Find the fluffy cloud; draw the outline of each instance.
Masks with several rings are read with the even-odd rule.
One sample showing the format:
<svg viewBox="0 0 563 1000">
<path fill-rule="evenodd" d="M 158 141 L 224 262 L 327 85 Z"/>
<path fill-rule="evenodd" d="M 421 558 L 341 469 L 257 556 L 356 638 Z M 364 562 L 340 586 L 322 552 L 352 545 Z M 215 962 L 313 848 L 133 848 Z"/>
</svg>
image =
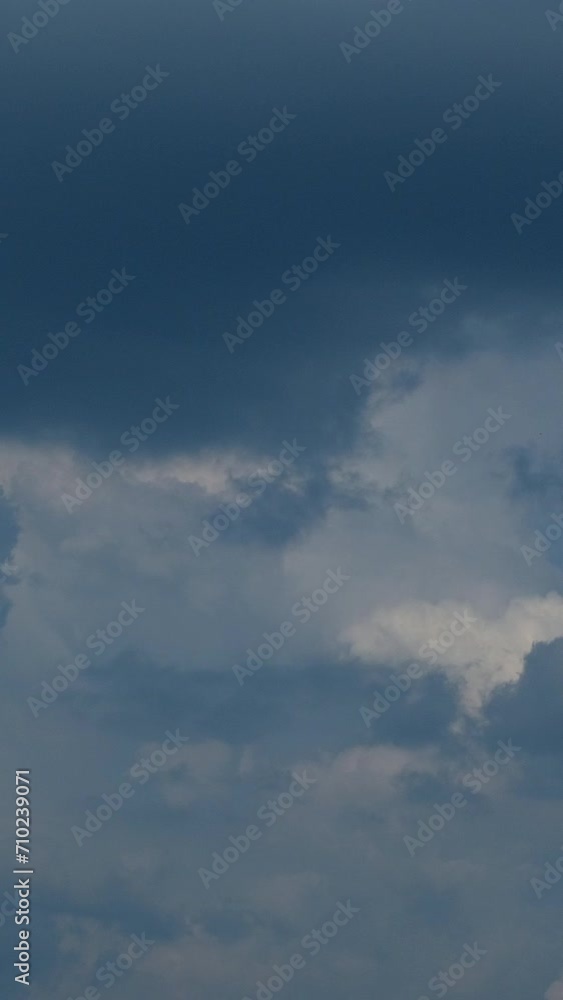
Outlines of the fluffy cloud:
<svg viewBox="0 0 563 1000">
<path fill-rule="evenodd" d="M 479 709 L 498 686 L 515 683 L 523 673 L 526 656 L 532 651 L 534 643 L 551 641 L 563 635 L 563 598 L 554 592 L 544 598 L 534 597 L 513 599 L 499 619 L 479 619 L 472 608 L 446 601 L 435 606 L 423 601 L 397 606 L 378 608 L 368 620 L 350 627 L 343 638 L 350 643 L 350 652 L 368 664 L 401 664 L 408 660 L 417 660 L 429 669 L 441 670 L 460 687 L 465 704 L 470 709 Z M 464 631 L 457 637 L 455 629 Z"/>
<path fill-rule="evenodd" d="M 563 1000 L 563 979 L 558 979 L 550 985 L 544 995 L 545 1000 Z"/>
<path fill-rule="evenodd" d="M 364 919 L 304 973 L 302 988 L 334 996 L 352 980 L 367 992 L 377 980 L 390 996 L 423 991 L 429 978 L 477 936 L 489 950 L 488 970 L 475 972 L 477 988 L 502 976 L 507 949 L 498 930 L 504 912 L 514 913 L 514 939 L 545 937 L 545 910 L 523 901 L 526 872 L 550 855 L 560 812 L 540 783 L 537 739 L 510 772 L 497 777 L 413 860 L 402 842 L 460 787 L 460 777 L 487 759 L 497 739 L 518 738 L 529 691 L 538 656 L 555 658 L 549 684 L 558 685 L 556 639 L 563 634 L 558 546 L 528 568 L 519 550 L 550 508 L 559 435 L 546 419 L 561 377 L 546 354 L 534 360 L 534 375 L 546 388 L 528 425 L 515 423 L 526 404 L 528 361 L 474 356 L 416 364 L 410 383 L 399 370 L 364 400 L 354 441 L 321 457 L 306 452 L 285 479 L 273 482 L 226 532 L 196 558 L 186 539 L 269 458 L 266 449 L 245 447 L 141 456 L 110 478 L 70 515 L 60 496 L 101 457 L 76 447 L 3 442 L 4 490 L 17 519 L 4 544 L 19 572 L 3 585 L 8 606 L 2 634 L 8 692 L 2 718 L 18 767 L 23 746 L 37 769 L 44 757 L 59 759 L 56 786 L 46 775 L 41 808 L 52 839 L 42 839 L 40 858 L 52 873 L 43 883 L 53 949 L 40 974 L 47 990 L 63 982 L 70 996 L 85 988 L 99 963 L 121 949 L 130 933 L 146 930 L 157 942 L 139 970 L 121 984 L 124 997 L 142 995 L 164 982 L 171 995 L 188 982 L 201 1000 L 220 992 L 238 1000 L 343 899 L 357 899 Z M 496 436 L 411 519 L 401 525 L 392 507 L 404 490 L 447 457 L 454 442 L 477 426 L 488 405 L 494 406 L 503 364 L 509 373 L 506 436 Z M 125 778 L 128 768 L 177 725 L 191 742 L 86 844 L 76 851 L 69 829 Z M 33 720 L 25 702 L 66 658 L 81 651 L 88 636 L 113 618 L 120 602 L 134 597 L 147 611 L 54 705 Z M 317 778 L 313 788 L 206 892 L 196 872 L 255 820 L 259 806 L 287 789 L 292 771 L 307 766 Z M 294 603 L 321 585 L 329 567 L 351 578 L 241 690 L 230 667 L 289 616 Z M 367 733 L 357 712 L 373 680 L 419 657 L 432 675 Z M 477 619 L 431 662 L 420 651 L 466 614 Z M 406 969 L 396 950 L 396 927 L 417 959 Z M 552 691 L 535 702 L 536 731 L 542 730 Z M 559 731 L 550 724 L 551 753 Z M 508 844 L 506 828 L 519 831 Z"/>
</svg>

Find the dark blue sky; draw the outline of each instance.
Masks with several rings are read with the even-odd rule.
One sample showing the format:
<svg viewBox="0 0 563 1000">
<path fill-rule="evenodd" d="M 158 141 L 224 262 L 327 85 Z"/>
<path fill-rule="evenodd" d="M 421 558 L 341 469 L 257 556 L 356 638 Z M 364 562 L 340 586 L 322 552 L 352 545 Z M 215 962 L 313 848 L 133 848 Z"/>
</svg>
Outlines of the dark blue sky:
<svg viewBox="0 0 563 1000">
<path fill-rule="evenodd" d="M 34 801 L 33 1000 L 79 998 L 90 986 L 129 1000 L 155 996 L 267 1000 L 274 968 L 299 952 L 307 959 L 282 988 L 289 998 L 390 997 L 462 996 L 562 1000 L 563 984 L 558 883 L 538 896 L 530 883 L 561 855 L 560 703 L 563 541 L 561 275 L 563 27 L 532 2 L 405 0 L 364 33 L 371 7 L 356 0 L 244 0 L 220 17 L 212 2 L 46 2 L 50 17 L 32 0 L 5 0 L 2 9 L 3 195 L 0 253 L 4 275 L 0 378 L 4 418 L 0 441 L 3 707 L 4 893 L 11 886 L 13 768 L 32 767 Z M 468 802 L 411 857 L 403 838 L 411 837 L 460 791 Z M 73 832 L 129 779 L 134 792 L 79 847 Z M 349 900 L 360 911 L 313 955 L 302 941 Z M 261 834 L 207 887 L 200 874 L 255 823 Z M 133 933 L 155 942 L 109 986 L 102 969 L 129 948 Z M 439 979 L 475 941 L 488 952 L 458 980 Z M 11 955 L 15 930 L 10 916 L 0 927 L 4 955 Z M 473 795 L 464 777 L 485 766 L 491 773 Z M 499 739 L 522 748 L 501 765 L 495 762 Z M 190 741 L 170 754 L 162 747 L 177 727 Z M 303 772 L 315 777 L 302 796 L 287 791 Z M 140 759 L 153 761 L 145 783 L 130 776 Z M 271 825 L 259 811 L 270 800 L 281 803 Z M 8 967 L 5 995 L 18 994 Z M 233 665 L 250 665 L 242 684 Z M 493 430 L 489 411 L 506 414 Z"/>
</svg>

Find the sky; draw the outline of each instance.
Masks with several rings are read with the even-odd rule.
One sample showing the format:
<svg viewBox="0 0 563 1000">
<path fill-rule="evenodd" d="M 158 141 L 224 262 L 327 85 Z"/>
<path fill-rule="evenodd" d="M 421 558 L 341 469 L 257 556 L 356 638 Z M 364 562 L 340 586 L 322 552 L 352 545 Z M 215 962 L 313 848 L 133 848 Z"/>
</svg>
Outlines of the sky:
<svg viewBox="0 0 563 1000">
<path fill-rule="evenodd" d="M 561 296 L 563 12 L 524 0 L 391 0 L 371 7 L 360 0 L 136 0 L 5 0 L 0 13 L 3 158 L 0 264 L 3 274 L 0 465 L 1 844 L 0 932 L 2 995 L 43 1000 L 188 1000 L 292 1000 L 484 998 L 500 994 L 519 1000 L 563 1000 L 563 739 L 563 484 L 562 459 L 563 341 Z M 22 836 L 31 805 L 30 854 Z"/>
</svg>

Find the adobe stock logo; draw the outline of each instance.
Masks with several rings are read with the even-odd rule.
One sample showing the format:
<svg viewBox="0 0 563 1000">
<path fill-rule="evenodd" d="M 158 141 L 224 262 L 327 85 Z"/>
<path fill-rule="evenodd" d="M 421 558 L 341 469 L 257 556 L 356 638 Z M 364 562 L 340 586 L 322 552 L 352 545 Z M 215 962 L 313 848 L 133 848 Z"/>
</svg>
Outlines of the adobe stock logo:
<svg viewBox="0 0 563 1000">
<path fill-rule="evenodd" d="M 81 333 L 82 327 L 72 320 L 66 323 L 64 330 L 48 334 L 49 342 L 45 342 L 40 350 L 36 348 L 32 350 L 30 361 L 30 367 L 23 364 L 17 365 L 17 372 L 26 387 L 29 383 L 30 379 L 46 369 L 49 363 L 68 347 L 71 338 L 77 337 Z M 132 281 L 136 280 L 136 276 L 130 275 L 124 267 L 119 271 L 114 268 L 111 272 L 112 276 L 105 287 L 98 290 L 95 296 L 90 296 L 78 304 L 75 309 L 75 315 L 85 319 L 85 324 L 89 324 L 113 302 L 115 297 L 120 294 Z"/>
<path fill-rule="evenodd" d="M 545 15 L 550 26 L 552 31 L 556 31 L 559 23 L 563 22 L 563 0 L 560 1 L 559 8 L 559 13 L 550 9 L 545 10 Z"/>
<path fill-rule="evenodd" d="M 50 684 L 46 681 L 42 681 L 42 688 L 39 698 L 29 697 L 27 702 L 33 715 L 36 719 L 40 711 L 56 701 L 60 695 L 76 680 L 81 671 L 91 666 L 92 660 L 83 653 L 76 655 L 72 662 L 66 664 L 60 663 L 57 668 L 60 673 L 55 674 Z M 87 638 L 85 644 L 88 649 L 93 651 L 96 656 L 102 655 L 124 632 L 145 610 L 137 605 L 135 597 L 129 602 L 122 601 L 115 619 L 106 624 L 105 629 L 99 629 Z"/>
<path fill-rule="evenodd" d="M 64 163 L 57 161 L 52 161 L 51 166 L 59 183 L 63 182 L 67 173 L 71 173 L 104 142 L 105 137 L 115 131 L 116 126 L 110 117 L 105 117 L 98 121 L 98 128 L 82 129 L 83 138 L 79 139 L 75 148 L 68 144 L 65 148 L 66 157 Z M 145 66 L 146 74 L 141 83 L 133 87 L 130 93 L 123 93 L 111 102 L 110 111 L 118 117 L 119 121 L 123 121 L 129 117 L 130 113 L 146 100 L 150 92 L 156 89 L 171 73 L 161 70 L 159 63 L 155 68 L 149 66 Z M 88 150 L 84 149 L 87 144 Z"/>
<path fill-rule="evenodd" d="M 534 198 L 527 196 L 523 211 L 523 215 L 515 212 L 511 214 L 511 220 L 518 234 L 521 235 L 525 226 L 532 225 L 542 214 L 555 201 L 561 196 L 563 189 L 563 169 L 557 176 L 556 180 L 547 181 L 543 180 L 540 184 L 544 190 L 537 193 Z"/>
<path fill-rule="evenodd" d="M 58 14 L 60 7 L 69 3 L 69 0 L 39 0 L 39 9 L 33 14 L 31 18 L 25 16 L 22 20 L 21 35 L 14 32 L 8 33 L 7 37 L 17 55 L 22 46 L 27 45 L 31 40 L 37 36 L 39 29 L 43 28 Z"/>
<path fill-rule="evenodd" d="M 451 965 L 446 971 L 442 970 L 428 981 L 427 988 L 434 993 L 440 998 L 444 997 L 450 988 L 454 987 L 459 980 L 463 978 L 467 970 L 475 966 L 478 961 L 488 954 L 486 950 L 478 946 L 478 942 L 475 942 L 471 947 L 468 943 L 464 945 L 464 950 L 458 960 Z M 429 1000 L 428 996 L 421 996 L 417 1000 Z"/>
<path fill-rule="evenodd" d="M 221 853 L 215 851 L 212 856 L 210 869 L 200 868 L 198 873 L 205 888 L 209 889 L 211 882 L 220 878 L 250 847 L 252 842 L 256 841 L 262 837 L 263 831 L 255 824 L 251 824 L 246 827 L 245 833 L 229 836 L 230 843 Z M 288 789 L 280 794 L 275 798 L 270 799 L 257 810 L 256 816 L 268 828 L 272 827 L 293 805 L 296 799 L 301 798 L 308 789 L 317 782 L 317 778 L 308 776 L 306 767 L 302 775 L 296 772 L 292 772 L 293 780 Z"/>
<path fill-rule="evenodd" d="M 93 471 L 85 475 L 85 479 L 76 477 L 76 483 L 72 494 L 66 492 L 61 495 L 61 499 L 68 513 L 72 514 L 76 507 L 81 507 L 85 501 L 111 477 L 117 468 L 121 467 L 127 459 L 119 450 L 112 450 L 104 461 L 91 463 Z M 142 442 L 146 441 L 155 433 L 159 426 L 167 421 L 174 410 L 178 409 L 180 404 L 172 403 L 169 395 L 164 402 L 160 397 L 155 399 L 156 407 L 152 410 L 152 415 L 143 419 L 139 425 L 133 425 L 120 436 L 120 443 L 127 447 L 130 454 L 136 453 Z"/>
<path fill-rule="evenodd" d="M 563 854 L 556 859 L 554 864 L 547 862 L 544 865 L 543 880 L 536 877 L 530 879 L 530 884 L 537 898 L 540 899 L 544 892 L 548 891 L 561 880 L 563 872 Z M 560 848 L 563 849 L 563 844 Z"/>
<path fill-rule="evenodd" d="M 435 812 L 425 821 L 419 820 L 415 837 L 405 836 L 403 840 L 410 856 L 413 857 L 417 849 L 421 849 L 434 838 L 435 834 L 443 830 L 446 823 L 451 821 L 459 810 L 467 805 L 468 801 L 461 792 L 455 792 L 447 802 L 442 804 L 434 803 Z M 493 757 L 486 760 L 481 767 L 466 773 L 461 780 L 461 784 L 470 790 L 473 795 L 479 794 L 484 786 L 488 784 L 492 778 L 496 776 L 500 769 L 512 761 L 516 753 L 520 752 L 522 748 L 513 744 L 511 737 L 506 744 L 502 740 L 497 741 L 497 749 Z"/>
<path fill-rule="evenodd" d="M 241 4 L 244 0 L 213 0 L 213 6 L 218 15 L 220 21 L 224 22 L 226 14 L 234 12 Z"/>
<path fill-rule="evenodd" d="M 200 555 L 202 549 L 207 548 L 219 537 L 219 533 L 228 529 L 231 524 L 239 518 L 242 509 L 249 507 L 267 488 L 271 484 L 291 467 L 299 456 L 306 448 L 298 444 L 294 437 L 293 442 L 283 441 L 283 446 L 277 458 L 269 462 L 266 468 L 262 468 L 252 473 L 246 480 L 248 487 L 255 491 L 254 494 L 246 492 L 239 493 L 234 500 L 220 504 L 220 513 L 202 521 L 201 537 L 194 535 L 189 536 L 188 541 L 196 558 Z"/>
<path fill-rule="evenodd" d="M 279 288 L 274 288 L 264 300 L 253 300 L 252 304 L 255 308 L 245 318 L 240 313 L 237 317 L 236 333 L 224 332 L 223 337 L 228 350 L 232 355 L 237 344 L 241 344 L 246 340 L 268 319 L 274 314 L 275 309 L 287 302 L 287 295 Z M 318 270 L 320 264 L 326 262 L 336 249 L 340 248 L 341 244 L 334 242 L 329 234 L 325 239 L 317 237 L 316 244 L 310 256 L 305 257 L 300 264 L 295 264 L 290 268 L 286 269 L 279 279 L 280 283 L 288 287 L 293 294 Z"/>
<path fill-rule="evenodd" d="M 131 799 L 135 795 L 136 789 L 130 782 L 122 782 L 118 788 L 109 793 L 103 793 L 101 797 L 102 801 L 95 808 L 95 812 L 91 808 L 85 813 L 84 828 L 74 824 L 70 830 L 78 847 L 82 847 L 84 840 L 92 837 L 117 812 L 121 809 L 126 799 Z M 181 735 L 178 728 L 173 734 L 169 729 L 165 734 L 167 738 L 149 756 L 141 758 L 128 770 L 128 775 L 142 786 L 149 780 L 150 776 L 166 765 L 170 757 L 182 749 L 189 738 Z"/>
<path fill-rule="evenodd" d="M 3 564 L 0 564 L 0 585 L 8 583 L 16 583 L 21 572 L 21 568 L 16 565 L 12 565 L 8 562 L 4 562 Z"/>
<path fill-rule="evenodd" d="M 150 948 L 156 944 L 156 940 L 148 939 L 144 931 L 140 936 L 136 934 L 130 934 L 131 942 L 126 950 L 115 956 L 114 961 L 108 961 L 97 968 L 95 975 L 96 982 L 102 984 L 106 990 L 111 988 L 132 966 L 136 961 L 144 956 Z M 80 995 L 74 998 L 70 996 L 66 1000 L 101 1000 L 101 994 L 97 986 L 91 985 L 83 989 Z"/>
<path fill-rule="evenodd" d="M 396 172 L 386 170 L 383 177 L 392 193 L 399 184 L 404 184 L 407 179 L 434 154 L 439 146 L 447 142 L 449 137 L 442 127 L 437 127 L 424 139 L 416 138 L 412 149 L 407 155 L 401 154 L 397 162 Z M 481 106 L 483 102 L 488 101 L 493 93 L 502 86 L 502 82 L 494 80 L 492 73 L 485 78 L 482 74 L 478 78 L 478 83 L 473 92 L 465 96 L 461 103 L 457 102 L 447 109 L 442 116 L 442 121 L 451 127 L 452 132 L 457 131 Z"/>
<path fill-rule="evenodd" d="M 258 645 L 256 653 L 251 647 L 247 648 L 246 667 L 235 663 L 232 669 L 240 685 L 244 684 L 246 678 L 252 677 L 261 667 L 268 660 L 284 646 L 288 639 L 293 637 L 297 631 L 295 625 L 288 619 L 278 625 L 278 630 L 271 633 L 263 632 L 264 642 Z M 291 614 L 302 624 L 307 624 L 311 619 L 328 600 L 330 595 L 335 595 L 350 577 L 343 573 L 339 567 L 337 571 L 328 570 L 322 587 L 315 589 L 309 597 L 304 596 L 291 607 Z"/>
<path fill-rule="evenodd" d="M 367 728 L 371 726 L 372 720 L 378 719 L 411 688 L 412 682 L 425 676 L 419 663 L 415 660 L 407 668 L 405 673 L 391 674 L 389 678 L 390 682 L 382 694 L 376 690 L 373 699 L 373 709 L 361 705 L 360 714 Z M 433 665 L 437 664 L 439 656 L 446 655 L 458 638 L 473 626 L 478 620 L 465 611 L 464 613 L 457 612 L 447 628 L 441 631 L 439 635 L 422 644 L 418 652 L 419 656 Z"/>
<path fill-rule="evenodd" d="M 544 526 L 544 534 L 537 528 L 535 532 L 535 540 L 533 544 L 533 548 L 524 545 L 520 547 L 520 551 L 527 565 L 531 566 L 534 558 L 538 558 L 550 549 L 553 543 L 561 537 L 563 530 L 563 513 L 551 513 L 551 518 L 555 523 Z"/>
<path fill-rule="evenodd" d="M 217 171 L 212 171 L 208 173 L 209 180 L 203 184 L 203 189 L 193 187 L 192 192 L 192 198 L 191 203 L 179 202 L 178 209 L 186 225 L 190 225 L 192 216 L 199 216 L 220 193 L 230 185 L 232 178 L 239 176 L 242 172 L 243 167 L 238 160 L 232 159 L 225 164 L 224 168 Z M 237 148 L 237 153 L 248 163 L 252 163 L 262 151 L 273 142 L 277 135 L 285 130 L 290 122 L 298 116 L 293 113 L 289 113 L 285 104 L 283 109 L 273 108 L 272 112 L 273 116 L 267 126 L 262 127 L 256 135 L 250 134 L 240 142 Z"/>
<path fill-rule="evenodd" d="M 353 55 L 356 55 L 369 46 L 374 38 L 378 37 L 382 30 L 390 25 L 394 15 L 401 13 L 404 9 L 401 0 L 389 0 L 385 8 L 377 11 L 373 9 L 369 12 L 372 18 L 365 25 L 363 30 L 356 24 L 353 44 L 342 41 L 339 46 L 347 63 L 351 62 Z"/>
<path fill-rule="evenodd" d="M 393 505 L 400 522 L 404 524 L 407 516 L 412 516 L 423 507 L 427 500 L 443 487 L 448 478 L 456 474 L 460 467 L 449 459 L 442 462 L 440 468 L 432 471 L 425 470 L 424 477 L 417 490 L 410 486 L 407 496 Z M 483 425 L 473 430 L 472 435 L 465 435 L 452 446 L 452 454 L 461 457 L 462 464 L 468 462 L 512 416 L 504 412 L 501 405 L 496 411 L 489 407 Z"/>
<path fill-rule="evenodd" d="M 301 939 L 300 946 L 306 952 L 308 957 L 312 958 L 319 954 L 339 932 L 340 928 L 345 927 L 356 914 L 360 912 L 360 908 L 352 905 L 349 898 L 346 904 L 339 902 L 335 911 L 319 928 L 313 928 Z M 284 964 L 277 964 L 272 967 L 273 975 L 268 978 L 266 982 L 260 980 L 256 982 L 256 991 L 252 990 L 252 996 L 246 994 L 241 1000 L 273 1000 L 273 996 L 281 991 L 286 983 L 290 982 L 296 971 L 301 971 L 305 966 L 308 958 L 299 952 L 295 952 Z M 305 996 L 307 991 L 303 990 L 301 995 Z"/>
<path fill-rule="evenodd" d="M 363 387 L 368 387 L 394 362 L 399 358 L 404 348 L 410 347 L 414 342 L 412 335 L 403 329 L 398 335 L 396 341 L 380 342 L 381 353 L 374 357 L 373 362 L 367 358 L 364 359 L 363 377 L 354 373 L 348 376 L 356 394 L 360 395 Z M 456 302 L 460 295 L 468 288 L 456 277 L 453 282 L 448 279 L 444 279 L 439 294 L 425 305 L 419 307 L 408 316 L 408 324 L 419 333 L 424 333 L 445 311 L 447 307 Z"/>
</svg>

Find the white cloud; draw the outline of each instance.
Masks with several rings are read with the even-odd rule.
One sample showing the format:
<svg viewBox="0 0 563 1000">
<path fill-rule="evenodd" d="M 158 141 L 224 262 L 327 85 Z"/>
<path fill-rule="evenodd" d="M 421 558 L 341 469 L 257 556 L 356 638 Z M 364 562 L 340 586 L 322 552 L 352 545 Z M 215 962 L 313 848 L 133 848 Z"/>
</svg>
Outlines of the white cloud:
<svg viewBox="0 0 563 1000">
<path fill-rule="evenodd" d="M 548 642 L 563 635 L 563 598 L 554 592 L 544 597 L 517 598 L 509 602 L 504 614 L 497 618 L 482 618 L 465 605 L 447 600 L 435 605 L 421 601 L 379 608 L 368 618 L 346 630 L 343 639 L 349 643 L 351 653 L 368 664 L 395 665 L 413 659 L 429 669 L 440 670 L 459 685 L 467 708 L 471 710 L 479 709 L 498 685 L 516 682 L 522 674 L 525 658 L 536 642 Z M 438 641 L 459 614 L 458 624 L 466 613 L 477 619 L 448 647 L 428 647 L 429 640 Z M 430 664 L 428 657 L 433 654 L 438 658 L 436 664 Z"/>
<path fill-rule="evenodd" d="M 563 1000 L 563 979 L 559 979 L 552 983 L 545 993 L 545 1000 Z"/>
</svg>

